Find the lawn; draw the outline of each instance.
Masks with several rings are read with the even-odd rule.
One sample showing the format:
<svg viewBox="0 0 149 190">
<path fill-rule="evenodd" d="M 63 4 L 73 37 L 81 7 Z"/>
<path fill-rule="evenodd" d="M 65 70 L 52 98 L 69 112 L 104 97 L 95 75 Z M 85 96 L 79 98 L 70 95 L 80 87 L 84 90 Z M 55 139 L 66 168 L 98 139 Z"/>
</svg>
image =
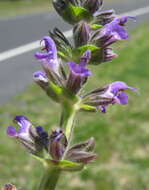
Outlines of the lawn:
<svg viewBox="0 0 149 190">
<path fill-rule="evenodd" d="M 49 11 L 51 7 L 51 3 L 50 0 L 1 0 L 0 3 L 0 18 L 5 18 L 14 17 L 20 15 L 25 15 L 29 13 L 33 13 L 45 11 Z"/>
<path fill-rule="evenodd" d="M 116 47 L 119 57 L 110 63 L 103 64 L 92 68 L 94 75 L 90 80 L 86 89 L 90 89 L 93 87 L 99 87 L 116 80 L 121 80 L 126 82 L 130 85 L 140 89 L 140 95 L 131 92 L 129 97 L 130 97 L 129 105 L 125 106 L 118 105 L 109 107 L 107 114 L 95 113 L 92 114 L 82 113 L 77 117 L 75 132 L 78 136 L 73 139 L 77 142 L 86 139 L 93 135 L 96 139 L 96 151 L 99 155 L 98 159 L 86 169 L 79 173 L 63 174 L 59 183 L 59 190 L 100 190 L 149 190 L 149 185 L 148 181 L 149 177 L 149 134 L 149 104 L 148 93 L 149 89 L 148 80 L 149 63 L 148 65 L 149 55 L 149 45 L 148 41 L 149 25 L 146 24 L 133 32 L 129 41 L 119 43 Z M 20 95 L 15 98 L 10 104 L 0 107 L 0 185 L 10 182 L 17 184 L 18 188 L 22 190 L 30 190 L 36 187 L 42 174 L 42 166 L 27 153 L 24 150 L 16 141 L 6 136 L 6 126 L 12 125 L 11 119 L 17 114 L 26 115 L 36 125 L 41 125 L 46 126 L 47 130 L 57 124 L 59 115 L 59 106 L 55 104 L 45 96 L 45 94 L 35 85 L 33 85 Z"/>
</svg>

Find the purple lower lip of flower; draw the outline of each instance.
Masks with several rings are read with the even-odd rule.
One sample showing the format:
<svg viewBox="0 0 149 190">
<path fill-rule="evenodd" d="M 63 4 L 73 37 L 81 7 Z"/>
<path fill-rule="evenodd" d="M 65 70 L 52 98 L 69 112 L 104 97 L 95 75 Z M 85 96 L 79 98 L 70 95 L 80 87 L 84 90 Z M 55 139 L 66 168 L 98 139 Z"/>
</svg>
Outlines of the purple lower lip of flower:
<svg viewBox="0 0 149 190">
<path fill-rule="evenodd" d="M 18 137 L 18 132 L 17 132 L 15 127 L 11 126 L 10 125 L 7 129 L 7 135 L 11 136 L 12 137 Z"/>
<path fill-rule="evenodd" d="M 125 105 L 126 104 L 128 104 L 128 97 L 126 93 L 125 92 L 121 92 L 116 98 L 117 99 L 117 103 Z"/>
</svg>

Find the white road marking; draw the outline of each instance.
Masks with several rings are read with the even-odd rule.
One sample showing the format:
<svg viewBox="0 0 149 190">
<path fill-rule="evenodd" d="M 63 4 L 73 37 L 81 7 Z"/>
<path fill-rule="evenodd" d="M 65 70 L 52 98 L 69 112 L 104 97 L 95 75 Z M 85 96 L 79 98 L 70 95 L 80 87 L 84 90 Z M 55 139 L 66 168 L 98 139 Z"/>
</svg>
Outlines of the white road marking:
<svg viewBox="0 0 149 190">
<path fill-rule="evenodd" d="M 29 52 L 40 47 L 40 45 L 39 40 L 37 41 L 23 45 L 13 49 L 5 51 L 1 53 L 0 54 L 0 62 L 19 55 Z M 143 8 L 141 8 L 127 12 L 121 14 L 121 16 L 139 16 L 144 15 L 148 13 L 149 13 L 149 6 Z M 72 36 L 72 31 L 70 30 L 65 32 L 64 31 L 64 35 L 69 38 L 70 37 Z"/>
<path fill-rule="evenodd" d="M 121 16 L 139 16 L 144 15 L 148 13 L 149 13 L 149 6 L 148 6 L 146 7 L 145 7 L 134 10 L 127 12 L 121 14 Z"/>
</svg>

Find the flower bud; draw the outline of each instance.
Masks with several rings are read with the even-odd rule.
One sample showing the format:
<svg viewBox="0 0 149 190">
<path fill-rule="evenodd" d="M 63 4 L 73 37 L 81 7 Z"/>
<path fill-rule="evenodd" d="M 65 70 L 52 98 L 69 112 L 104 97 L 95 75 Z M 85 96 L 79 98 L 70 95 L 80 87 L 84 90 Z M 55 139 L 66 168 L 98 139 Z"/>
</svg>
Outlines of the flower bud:
<svg viewBox="0 0 149 190">
<path fill-rule="evenodd" d="M 101 49 L 93 51 L 92 53 L 92 57 L 91 58 L 90 63 L 96 65 L 109 61 L 110 61 L 117 57 L 117 54 L 113 52 L 112 48 L 101 48 Z"/>
<path fill-rule="evenodd" d="M 89 12 L 93 14 L 94 13 L 102 6 L 103 2 L 103 0 L 85 0 L 83 6 L 83 7 L 89 11 Z"/>
<path fill-rule="evenodd" d="M 64 152 L 67 145 L 67 140 L 65 136 L 65 135 L 62 130 L 58 128 L 59 129 L 57 129 L 54 131 L 52 133 L 50 137 L 49 152 L 53 159 L 58 160 L 60 160 L 62 157 Z"/>
<path fill-rule="evenodd" d="M 87 20 L 89 21 L 94 18 L 93 17 L 91 13 L 90 11 L 89 13 L 89 11 L 80 5 L 83 4 L 78 1 L 72 0 L 69 1 L 65 0 L 53 0 L 53 5 L 58 14 L 66 21 L 70 24 L 75 24 L 82 20 Z"/>
<path fill-rule="evenodd" d="M 86 45 L 88 42 L 90 38 L 90 28 L 87 22 L 83 21 L 81 21 L 77 24 L 76 24 L 73 30 L 73 35 L 75 46 L 75 47 L 79 47 L 83 45 Z"/>
<path fill-rule="evenodd" d="M 115 17 L 116 19 L 116 15 L 114 10 L 112 9 L 110 10 L 108 10 L 100 12 L 96 12 L 94 15 L 94 19 L 93 23 L 98 24 L 104 25 L 109 23 L 114 20 Z"/>
</svg>

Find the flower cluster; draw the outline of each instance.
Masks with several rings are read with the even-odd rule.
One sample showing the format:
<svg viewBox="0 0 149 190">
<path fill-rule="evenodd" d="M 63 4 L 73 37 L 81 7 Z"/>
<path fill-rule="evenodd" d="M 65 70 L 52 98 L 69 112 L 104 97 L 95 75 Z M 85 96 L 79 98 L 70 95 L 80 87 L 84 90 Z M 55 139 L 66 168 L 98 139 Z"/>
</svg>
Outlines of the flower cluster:
<svg viewBox="0 0 149 190">
<path fill-rule="evenodd" d="M 47 159 L 56 165 L 62 163 L 59 161 L 64 160 L 64 159 L 73 163 L 74 162 L 80 164 L 80 169 L 81 168 L 86 164 L 90 162 L 94 159 L 95 159 L 97 155 L 92 152 L 94 149 L 95 142 L 93 137 L 88 140 L 72 146 L 68 148 L 68 141 L 62 129 L 57 127 L 56 129 L 52 131 L 50 135 L 45 131 L 43 127 L 39 126 L 34 127 L 27 117 L 20 115 L 19 115 L 14 118 L 14 122 L 15 122 L 20 126 L 20 130 L 19 128 L 18 132 L 14 126 L 9 126 L 7 129 L 7 134 L 11 137 L 15 138 L 16 139 L 32 154 L 38 157 Z M 79 165 L 74 165 L 72 168 L 74 171 Z M 64 166 L 63 170 L 67 169 Z"/>
</svg>

